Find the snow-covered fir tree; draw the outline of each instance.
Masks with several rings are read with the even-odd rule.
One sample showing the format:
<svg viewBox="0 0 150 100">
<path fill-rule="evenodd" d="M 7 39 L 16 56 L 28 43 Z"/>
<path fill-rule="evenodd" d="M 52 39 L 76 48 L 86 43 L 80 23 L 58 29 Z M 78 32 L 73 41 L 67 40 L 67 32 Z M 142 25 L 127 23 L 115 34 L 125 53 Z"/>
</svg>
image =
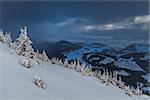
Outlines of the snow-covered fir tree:
<svg viewBox="0 0 150 100">
<path fill-rule="evenodd" d="M 82 74 L 86 76 L 90 76 L 94 74 L 93 73 L 91 70 L 91 67 L 85 67 L 83 71 L 82 69 Z"/>
<path fill-rule="evenodd" d="M 34 55 L 34 58 L 33 59 L 39 64 L 40 64 L 40 60 L 39 62 L 40 58 L 40 54 L 41 55 L 38 49 L 37 49 Z"/>
<path fill-rule="evenodd" d="M 53 57 L 53 62 L 54 64 L 58 64 L 58 58 L 57 57 Z"/>
<path fill-rule="evenodd" d="M 31 68 L 32 67 L 32 63 L 30 58 L 25 58 L 21 60 L 20 64 L 25 67 L 27 68 Z"/>
<path fill-rule="evenodd" d="M 109 73 L 107 68 L 106 70 L 106 74 L 105 72 L 106 78 L 107 81 L 109 78 Z"/>
<path fill-rule="evenodd" d="M 122 80 L 122 78 L 123 77 L 119 76 L 118 85 L 119 83 L 119 88 L 124 89 L 125 88 L 124 83 Z"/>
<path fill-rule="evenodd" d="M 73 64 L 73 60 L 72 62 L 71 60 L 68 67 L 71 68 Z"/>
<path fill-rule="evenodd" d="M 98 71 L 97 69 L 93 71 L 93 76 L 98 78 L 98 73 L 99 69 Z"/>
<path fill-rule="evenodd" d="M 56 59 L 56 57 L 52 57 L 51 61 L 53 65 L 54 63 L 55 65 Z"/>
<path fill-rule="evenodd" d="M 112 81 L 112 85 L 116 86 L 117 81 L 118 82 L 117 78 L 118 74 L 117 76 L 117 71 L 114 71 L 113 74 Z"/>
<path fill-rule="evenodd" d="M 1 29 L 0 31 L 0 42 L 4 43 L 9 47 L 13 48 L 13 46 L 12 39 L 10 33 L 7 33 L 6 31 L 5 35 Z"/>
<path fill-rule="evenodd" d="M 75 59 L 74 58 L 73 63 L 74 69 L 77 65 L 77 60 Z"/>
<path fill-rule="evenodd" d="M 77 60 L 76 71 L 81 72 L 81 67 L 80 62 L 81 61 Z"/>
<path fill-rule="evenodd" d="M 94 75 L 93 74 L 93 73 L 91 69 L 91 68 L 86 67 L 85 69 L 87 77 L 88 76 Z"/>
<path fill-rule="evenodd" d="M 32 47 L 32 41 L 28 38 L 27 33 L 27 27 L 23 27 L 22 29 L 21 27 L 20 33 L 21 31 L 19 38 L 15 39 L 17 40 L 16 45 L 17 45 L 16 52 L 18 55 L 22 55 L 26 57 L 31 57 L 29 58 L 33 57 L 34 51 Z"/>
<path fill-rule="evenodd" d="M 58 66 L 60 62 L 60 58 L 58 57 L 56 57 L 56 63 Z"/>
<path fill-rule="evenodd" d="M 69 64 L 69 68 L 70 68 L 74 69 L 76 65 L 75 63 L 77 62 L 74 60 L 70 62 L 72 63 Z"/>
<path fill-rule="evenodd" d="M 52 57 L 51 62 L 51 63 L 64 66 L 64 64 L 61 58 L 56 57 Z"/>
<path fill-rule="evenodd" d="M 109 77 L 112 81 L 113 76 L 112 71 L 110 71 L 109 73 Z"/>
<path fill-rule="evenodd" d="M 66 58 L 64 62 L 64 67 L 68 67 L 69 65 L 68 64 L 68 60 Z"/>
<path fill-rule="evenodd" d="M 99 71 L 96 71 L 97 76 L 95 76 L 99 79 L 101 79 L 102 74 L 101 71 L 102 70 L 97 70 Z"/>
<path fill-rule="evenodd" d="M 49 59 L 47 55 L 45 50 L 43 50 L 43 51 L 40 58 L 42 61 L 49 61 Z"/>
<path fill-rule="evenodd" d="M 62 59 L 60 57 L 58 60 L 58 65 L 63 65 Z"/>
<path fill-rule="evenodd" d="M 10 35 L 11 34 L 6 32 L 4 36 L 4 42 L 7 46 L 12 47 L 13 43 L 12 44 L 12 39 Z"/>
<path fill-rule="evenodd" d="M 83 73 L 86 66 L 85 62 L 82 62 L 81 67 L 80 71 L 81 69 L 81 73 Z"/>
<path fill-rule="evenodd" d="M 0 30 L 0 42 L 4 42 L 4 34 L 2 30 Z"/>
<path fill-rule="evenodd" d="M 125 93 L 130 96 L 132 96 L 133 95 L 129 85 L 126 85 L 125 88 Z"/>
<path fill-rule="evenodd" d="M 139 82 L 137 82 L 137 86 L 135 90 L 134 91 L 135 95 L 141 95 L 142 93 L 142 89 L 141 91 Z"/>
<path fill-rule="evenodd" d="M 56 65 L 57 64 L 58 65 L 59 64 L 59 60 L 61 60 L 57 57 L 56 56 L 54 61 Z"/>
<path fill-rule="evenodd" d="M 103 73 L 101 76 L 101 80 L 105 81 L 106 79 L 106 72 L 104 68 Z"/>
<path fill-rule="evenodd" d="M 35 53 L 35 59 L 40 59 L 40 54 L 38 48 Z"/>
</svg>

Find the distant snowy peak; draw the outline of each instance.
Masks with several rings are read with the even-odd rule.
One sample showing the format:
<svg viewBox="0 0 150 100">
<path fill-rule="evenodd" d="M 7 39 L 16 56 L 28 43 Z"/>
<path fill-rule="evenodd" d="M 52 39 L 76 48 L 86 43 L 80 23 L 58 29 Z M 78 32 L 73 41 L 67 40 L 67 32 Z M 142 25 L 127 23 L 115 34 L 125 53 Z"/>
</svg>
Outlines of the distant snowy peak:
<svg viewBox="0 0 150 100">
<path fill-rule="evenodd" d="M 132 44 L 123 49 L 118 52 L 121 53 L 129 53 L 133 52 L 142 53 L 148 53 L 149 51 L 149 45 L 147 44 Z"/>
<path fill-rule="evenodd" d="M 110 64 L 114 62 L 115 62 L 116 58 L 112 56 L 110 56 L 100 53 L 86 53 L 88 54 L 84 54 L 83 59 L 89 63 L 92 64 L 93 62 L 94 66 L 96 64 L 97 65 L 101 65 L 101 64 L 105 65 Z"/>
<path fill-rule="evenodd" d="M 82 59 L 85 54 L 89 54 L 89 56 L 95 54 L 96 53 L 100 53 L 108 55 L 115 55 L 116 53 L 115 49 L 112 48 L 106 45 L 102 44 L 95 43 L 93 44 L 89 44 L 82 47 L 76 50 L 70 52 L 66 52 L 64 53 L 68 60 L 78 59 L 82 61 Z"/>
<path fill-rule="evenodd" d="M 113 48 L 105 44 L 99 43 L 93 43 L 87 46 L 90 46 L 88 47 L 95 48 L 101 48 L 101 52 L 103 52 L 105 54 L 110 54 L 111 55 L 116 54 L 116 50 Z"/>
<path fill-rule="evenodd" d="M 117 74 L 123 76 L 127 76 L 131 75 L 127 72 L 123 70 L 119 70 L 118 72 L 117 70 Z"/>
<path fill-rule="evenodd" d="M 100 60 L 100 64 L 105 64 L 103 65 L 109 64 L 115 62 L 115 60 L 114 59 L 109 57 L 105 57 L 105 59 L 101 61 Z"/>
<path fill-rule="evenodd" d="M 136 63 L 136 62 L 131 59 L 128 59 L 120 58 L 115 62 L 115 66 L 119 67 L 117 68 L 122 68 L 127 69 L 133 71 L 143 71 L 144 72 L 143 68 L 142 70 L 141 67 L 137 64 Z"/>
</svg>

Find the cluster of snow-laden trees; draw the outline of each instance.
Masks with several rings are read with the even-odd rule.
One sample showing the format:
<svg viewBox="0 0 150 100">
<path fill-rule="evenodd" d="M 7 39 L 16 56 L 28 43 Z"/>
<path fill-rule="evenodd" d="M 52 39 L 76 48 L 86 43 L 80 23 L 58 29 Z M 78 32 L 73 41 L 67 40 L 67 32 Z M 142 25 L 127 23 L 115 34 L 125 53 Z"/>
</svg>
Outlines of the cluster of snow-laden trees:
<svg viewBox="0 0 150 100">
<path fill-rule="evenodd" d="M 82 74 L 86 76 L 90 76 L 99 82 L 106 85 L 112 85 L 117 87 L 123 90 L 123 92 L 124 90 L 126 94 L 130 96 L 135 95 L 140 95 L 142 94 L 141 85 L 142 84 L 137 83 L 137 87 L 135 88 L 132 86 L 126 85 L 122 80 L 121 75 L 120 77 L 117 73 L 117 71 L 111 72 L 113 71 L 108 71 L 107 69 L 99 70 L 92 71 L 91 66 L 89 66 L 83 62 L 82 63 L 78 61 L 80 60 L 76 60 L 68 61 L 66 58 L 63 62 L 60 58 L 53 57 L 51 61 L 53 64 L 57 64 L 62 66 L 67 67 L 81 73 Z"/>
<path fill-rule="evenodd" d="M 0 31 L 0 42 L 5 43 L 7 46 L 12 47 L 13 47 L 12 39 L 10 35 L 11 34 L 6 32 L 5 35 L 1 29 Z"/>
<path fill-rule="evenodd" d="M 28 36 L 27 27 L 21 27 L 19 37 L 14 41 L 12 41 L 12 39 L 10 35 L 11 34 L 6 32 L 5 34 L 1 29 L 0 32 L 0 42 L 5 44 L 9 47 L 13 49 L 14 49 L 15 53 L 20 56 L 22 56 L 22 58 L 20 62 L 21 65 L 27 68 L 31 68 L 32 67 L 34 62 L 38 62 L 36 63 L 40 64 L 40 61 L 49 61 L 49 59 L 47 55 L 45 50 L 44 49 L 42 53 L 39 52 L 39 50 L 36 50 L 36 53 L 32 46 L 33 43 L 32 42 Z M 38 79 L 35 78 L 34 82 L 36 86 L 40 87 L 44 89 L 46 88 L 44 84 L 43 79 L 42 81 L 39 77 Z"/>
<path fill-rule="evenodd" d="M 86 66 L 86 64 L 84 62 L 80 63 L 79 60 L 75 60 L 68 62 L 68 60 L 66 59 L 63 61 L 62 59 L 55 57 L 54 56 L 51 60 L 51 63 L 60 65 L 66 67 L 70 68 L 71 69 L 76 70 L 76 71 L 81 73 L 86 76 L 92 76 L 93 73 L 92 72 L 91 68 Z"/>
<path fill-rule="evenodd" d="M 38 62 L 40 61 L 38 60 L 45 61 L 49 61 L 49 59 L 47 55 L 45 50 L 44 49 L 42 53 L 39 53 L 38 49 L 36 52 L 35 52 L 32 46 L 33 43 L 32 42 L 28 36 L 27 29 L 27 27 L 23 27 L 20 29 L 20 33 L 18 38 L 14 41 L 12 41 L 12 39 L 10 35 L 11 34 L 6 32 L 5 34 L 1 29 L 0 34 L 0 42 L 4 43 L 9 47 L 15 49 L 16 54 L 17 54 L 24 57 L 25 58 L 20 61 L 21 65 L 22 65 L 27 68 L 33 67 L 32 66 L 32 61 L 34 61 L 34 60 Z"/>
<path fill-rule="evenodd" d="M 16 41 L 12 41 L 10 34 L 11 33 L 3 33 L 2 29 L 0 32 L 0 42 L 4 43 L 9 47 L 14 49 L 17 55 L 23 56 L 23 58 L 20 63 L 22 65 L 27 68 L 31 68 L 32 67 L 32 63 L 35 61 L 40 64 L 40 61 L 49 62 L 53 64 L 55 64 L 69 68 L 81 73 L 82 74 L 86 76 L 90 76 L 102 83 L 102 84 L 111 85 L 118 87 L 125 91 L 125 93 L 131 96 L 132 95 L 141 95 L 142 93 L 142 89 L 141 91 L 140 86 L 141 85 L 137 84 L 137 88 L 133 88 L 132 86 L 124 85 L 126 84 L 122 81 L 121 76 L 119 76 L 118 77 L 117 72 L 111 72 L 106 69 L 103 69 L 103 71 L 99 70 L 92 71 L 92 67 L 87 64 L 84 62 L 81 63 L 79 60 L 75 60 L 69 61 L 67 59 L 63 60 L 59 58 L 55 57 L 54 57 L 51 59 L 49 59 L 47 55 L 45 50 L 44 49 L 42 53 L 40 53 L 39 50 L 37 50 L 35 51 L 32 46 L 32 42 L 28 36 L 27 31 L 27 27 L 22 27 L 20 30 L 20 34 Z M 38 82 L 37 84 L 39 84 Z"/>
<path fill-rule="evenodd" d="M 106 85 L 112 85 L 117 87 L 125 91 L 126 94 L 130 96 L 135 95 L 141 95 L 142 94 L 142 90 L 141 89 L 142 85 L 138 83 L 137 82 L 137 87 L 135 88 L 132 86 L 130 86 L 126 84 L 122 81 L 122 77 L 117 74 L 117 71 L 112 71 L 114 72 L 110 71 L 106 70 L 108 69 L 103 69 L 102 71 L 100 70 L 96 70 L 93 72 L 93 76 L 95 76 L 98 80 L 100 82 Z"/>
</svg>

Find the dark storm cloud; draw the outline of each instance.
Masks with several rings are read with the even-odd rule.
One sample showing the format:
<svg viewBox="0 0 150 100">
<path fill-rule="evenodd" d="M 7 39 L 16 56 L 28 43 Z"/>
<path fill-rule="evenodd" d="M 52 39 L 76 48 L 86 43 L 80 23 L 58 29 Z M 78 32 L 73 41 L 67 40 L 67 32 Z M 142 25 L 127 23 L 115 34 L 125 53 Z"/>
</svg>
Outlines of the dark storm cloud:
<svg viewBox="0 0 150 100">
<path fill-rule="evenodd" d="M 99 20 L 102 21 L 115 19 L 132 16 L 142 15 L 146 15 L 149 13 L 148 10 L 148 2 L 142 2 L 138 1 L 134 2 L 118 2 L 114 1 L 110 2 L 102 2 L 104 1 L 98 2 L 61 2 L 51 1 L 47 2 L 39 1 L 38 2 L 30 1 L 26 2 L 26 1 L 19 2 L 15 1 L 9 2 L 10 1 L 4 2 L 5 1 L 1 2 L 1 8 L 2 20 L 12 20 L 18 22 L 29 22 L 48 21 L 59 21 L 65 18 L 66 17 L 80 17 L 95 18 L 95 20 Z"/>
<path fill-rule="evenodd" d="M 75 40 L 86 41 L 90 39 L 90 42 L 104 42 L 109 43 L 109 41 L 119 41 L 124 40 L 135 41 L 139 41 L 143 40 L 148 41 L 148 30 L 143 30 L 141 27 L 145 28 L 144 24 L 139 21 L 146 19 L 140 17 L 149 15 L 149 9 L 148 0 L 146 1 L 125 1 L 121 2 L 117 1 L 106 1 L 108 2 L 100 1 L 89 2 L 81 1 L 75 1 L 77 2 L 69 1 L 71 2 L 63 1 L 36 1 L 38 2 L 32 1 L 21 1 L 23 2 L 15 1 L 0 1 L 1 7 L 0 5 L 1 14 L 0 27 L 5 31 L 12 32 L 12 36 L 16 38 L 19 32 L 18 31 L 20 27 L 25 25 L 28 26 L 29 34 L 32 39 L 41 40 L 62 40 L 60 39 Z M 94 27 L 94 31 L 83 31 L 83 28 L 89 28 Z M 126 19 L 132 19 L 133 25 L 129 25 L 130 20 L 126 22 Z M 133 20 L 136 19 L 136 22 Z M 135 25 L 137 25 L 135 29 Z M 126 36 L 127 38 L 123 38 Z"/>
</svg>

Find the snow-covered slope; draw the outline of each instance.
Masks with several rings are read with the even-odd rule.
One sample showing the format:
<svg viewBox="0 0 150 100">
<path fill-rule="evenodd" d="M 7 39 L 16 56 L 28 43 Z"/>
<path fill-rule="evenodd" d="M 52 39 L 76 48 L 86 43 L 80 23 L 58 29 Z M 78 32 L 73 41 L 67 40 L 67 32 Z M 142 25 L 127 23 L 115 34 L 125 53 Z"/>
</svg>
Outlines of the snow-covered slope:
<svg viewBox="0 0 150 100">
<path fill-rule="evenodd" d="M 14 51 L 10 49 L 3 44 L 0 43 L 0 100 L 121 100 L 119 99 L 126 100 L 140 100 L 146 98 L 144 97 L 130 97 L 127 95 L 122 91 L 112 86 L 106 86 L 100 83 L 89 77 L 83 76 L 81 74 L 63 67 L 61 66 L 51 64 L 47 62 L 48 63 L 41 62 L 41 64 L 35 63 L 34 61 L 33 67 L 28 69 L 19 64 L 19 63 L 22 58 L 14 54 Z M 41 77 L 43 80 L 47 88 L 45 90 L 40 88 L 39 88 L 33 84 L 33 80 L 35 76 Z"/>
</svg>

